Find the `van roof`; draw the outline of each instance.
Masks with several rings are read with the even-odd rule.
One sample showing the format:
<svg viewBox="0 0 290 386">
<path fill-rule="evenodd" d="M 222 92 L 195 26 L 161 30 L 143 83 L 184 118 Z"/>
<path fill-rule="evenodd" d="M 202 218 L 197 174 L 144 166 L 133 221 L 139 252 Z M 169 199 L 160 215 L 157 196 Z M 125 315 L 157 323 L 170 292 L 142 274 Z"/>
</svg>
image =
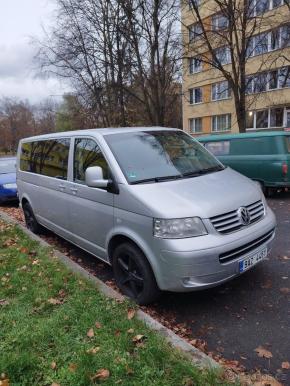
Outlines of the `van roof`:
<svg viewBox="0 0 290 386">
<path fill-rule="evenodd" d="M 38 140 L 43 139 L 56 138 L 70 136 L 84 136 L 88 135 L 89 136 L 97 134 L 102 136 L 104 135 L 111 134 L 126 133 L 130 132 L 151 131 L 168 130 L 173 131 L 180 130 L 175 128 L 157 127 L 147 127 L 129 127 L 107 128 L 102 128 L 90 129 L 71 131 L 59 132 L 30 137 L 25 138 L 21 141 L 32 140 Z"/>
<path fill-rule="evenodd" d="M 264 131 L 260 132 L 243 133 L 231 134 L 223 134 L 213 135 L 201 136 L 197 138 L 200 141 L 207 141 L 212 140 L 210 141 L 227 140 L 234 139 L 249 138 L 266 137 L 283 136 L 290 135 L 289 131 Z"/>
</svg>

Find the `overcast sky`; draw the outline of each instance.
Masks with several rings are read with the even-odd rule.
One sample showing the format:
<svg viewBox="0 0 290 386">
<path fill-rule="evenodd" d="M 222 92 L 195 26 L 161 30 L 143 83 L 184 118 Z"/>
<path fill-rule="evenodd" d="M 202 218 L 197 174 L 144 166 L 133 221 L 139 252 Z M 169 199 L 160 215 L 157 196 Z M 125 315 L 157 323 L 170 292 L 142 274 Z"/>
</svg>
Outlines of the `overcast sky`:
<svg viewBox="0 0 290 386">
<path fill-rule="evenodd" d="M 53 0 L 0 0 L 0 97 L 17 97 L 23 99 L 27 99 L 33 103 L 39 101 L 44 98 L 63 93 L 65 89 L 57 80 L 53 79 L 46 80 L 42 79 L 35 79 L 35 74 L 33 61 L 34 49 L 30 43 L 32 36 L 41 37 L 42 33 L 41 25 L 47 26 L 52 22 L 54 6 Z"/>
</svg>

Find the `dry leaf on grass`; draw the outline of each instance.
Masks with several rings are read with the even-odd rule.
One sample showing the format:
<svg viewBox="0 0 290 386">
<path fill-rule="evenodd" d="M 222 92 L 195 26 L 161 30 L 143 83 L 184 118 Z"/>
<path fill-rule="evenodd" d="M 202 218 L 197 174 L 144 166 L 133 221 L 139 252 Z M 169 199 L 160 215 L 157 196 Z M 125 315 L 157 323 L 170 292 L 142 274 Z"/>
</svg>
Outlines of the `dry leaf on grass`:
<svg viewBox="0 0 290 386">
<path fill-rule="evenodd" d="M 89 354 L 96 354 L 100 349 L 100 347 L 94 347 L 85 351 Z"/>
<path fill-rule="evenodd" d="M 52 361 L 50 366 L 52 370 L 55 370 L 57 366 L 56 362 L 53 361 L 53 363 Z"/>
<path fill-rule="evenodd" d="M 128 311 L 127 318 L 128 316 L 128 320 L 134 319 L 132 318 L 134 317 L 136 312 L 135 311 L 134 309 L 129 309 Z"/>
<path fill-rule="evenodd" d="M 24 254 L 27 254 L 28 252 L 28 248 L 24 247 L 22 247 L 21 249 L 20 247 L 20 252 Z"/>
<path fill-rule="evenodd" d="M 54 305 L 59 305 L 63 303 L 59 300 L 54 298 L 50 298 L 49 300 L 48 298 L 48 303 Z"/>
<path fill-rule="evenodd" d="M 72 362 L 69 366 L 69 371 L 71 372 L 75 372 L 77 368 L 77 364 L 73 363 Z"/>
<path fill-rule="evenodd" d="M 273 357 L 272 353 L 261 346 L 260 346 L 254 350 L 256 353 L 257 351 L 257 353 L 259 357 L 263 357 L 269 359 Z"/>
<path fill-rule="evenodd" d="M 0 299 L 0 306 L 5 306 L 9 305 L 9 301 L 5 299 Z"/>
<path fill-rule="evenodd" d="M 90 328 L 87 333 L 87 337 L 92 338 L 94 337 L 94 332 L 93 328 Z"/>
<path fill-rule="evenodd" d="M 97 322 L 96 321 L 95 326 L 98 330 L 99 329 L 102 327 L 101 323 Z"/>
<path fill-rule="evenodd" d="M 290 369 L 290 363 L 287 361 L 281 363 L 283 364 L 281 365 L 282 369 Z"/>
<path fill-rule="evenodd" d="M 50 385 L 53 386 L 60 386 L 60 384 L 54 382 Z"/>
<path fill-rule="evenodd" d="M 127 330 L 128 335 L 129 334 L 133 334 L 134 333 L 134 329 L 132 328 L 131 328 Z"/>
<path fill-rule="evenodd" d="M 91 381 L 100 380 L 104 380 L 110 377 L 110 373 L 109 370 L 105 369 L 101 369 L 97 371 L 96 374 L 91 377 Z"/>
</svg>

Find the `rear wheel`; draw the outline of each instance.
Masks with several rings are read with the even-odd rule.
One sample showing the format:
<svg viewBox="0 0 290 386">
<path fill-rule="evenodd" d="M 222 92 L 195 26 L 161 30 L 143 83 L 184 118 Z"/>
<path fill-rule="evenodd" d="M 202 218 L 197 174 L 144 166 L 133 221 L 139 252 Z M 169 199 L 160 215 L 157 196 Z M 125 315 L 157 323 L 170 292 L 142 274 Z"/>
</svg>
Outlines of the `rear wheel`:
<svg viewBox="0 0 290 386">
<path fill-rule="evenodd" d="M 136 246 L 129 242 L 126 242 L 119 245 L 115 250 L 113 254 L 113 269 L 117 285 L 125 295 L 131 298 L 141 305 L 145 305 L 151 303 L 159 298 L 161 292 L 157 285 L 153 272 L 146 258 L 140 249 Z"/>
<path fill-rule="evenodd" d="M 32 209 L 29 203 L 27 202 L 23 205 L 23 209 L 25 220 L 26 225 L 29 230 L 36 234 L 39 234 L 41 231 L 41 226 L 37 221 L 35 217 Z"/>
</svg>

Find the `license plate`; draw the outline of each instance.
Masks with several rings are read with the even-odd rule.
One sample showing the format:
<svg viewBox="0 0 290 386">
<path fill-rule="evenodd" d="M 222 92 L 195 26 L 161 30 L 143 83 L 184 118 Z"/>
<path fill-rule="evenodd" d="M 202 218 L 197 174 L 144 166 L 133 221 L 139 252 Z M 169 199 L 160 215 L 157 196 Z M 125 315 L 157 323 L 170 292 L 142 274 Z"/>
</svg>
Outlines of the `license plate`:
<svg viewBox="0 0 290 386">
<path fill-rule="evenodd" d="M 264 249 L 258 252 L 250 257 L 243 260 L 239 262 L 239 272 L 241 273 L 245 271 L 253 266 L 263 259 L 267 256 L 267 248 L 264 248 Z"/>
</svg>

